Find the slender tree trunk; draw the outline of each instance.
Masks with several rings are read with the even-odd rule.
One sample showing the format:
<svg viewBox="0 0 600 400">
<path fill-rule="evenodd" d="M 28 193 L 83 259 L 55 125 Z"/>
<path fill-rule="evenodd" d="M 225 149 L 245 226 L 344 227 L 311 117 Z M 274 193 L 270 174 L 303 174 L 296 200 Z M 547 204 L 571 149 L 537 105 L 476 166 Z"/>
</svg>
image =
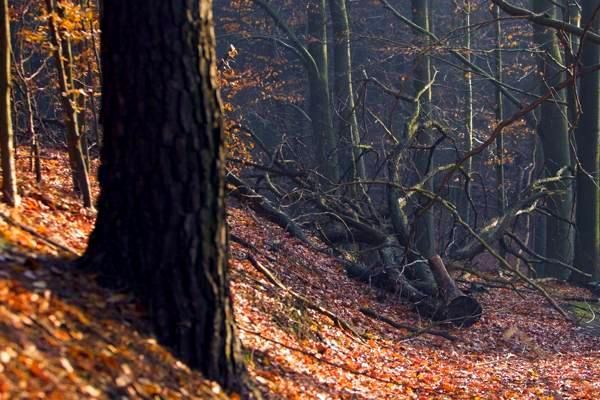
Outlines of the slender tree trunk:
<svg viewBox="0 0 600 400">
<path fill-rule="evenodd" d="M 330 10 L 332 21 L 334 42 L 334 104 L 339 116 L 339 123 L 340 141 L 345 149 L 349 147 L 350 151 L 344 151 L 343 156 L 352 162 L 342 162 L 342 172 L 347 175 L 347 165 L 351 165 L 351 174 L 349 174 L 352 179 L 366 179 L 366 173 L 364 160 L 361 156 L 359 128 L 354 97 L 352 77 L 351 34 L 347 4 L 347 0 L 329 0 Z"/>
<path fill-rule="evenodd" d="M 308 50 L 316 63 L 316 70 L 310 67 L 308 72 L 310 91 L 309 106 L 318 165 L 321 173 L 332 182 L 337 182 L 339 178 L 339 160 L 336 135 L 333 126 L 331 111 L 331 97 L 329 87 L 328 68 L 327 25 L 326 4 L 325 0 L 309 0 L 307 7 L 308 29 Z"/>
<path fill-rule="evenodd" d="M 473 116 L 473 89 L 472 74 L 470 70 L 465 71 L 465 117 L 466 139 L 466 151 L 469 152 L 473 149 L 474 139 Z M 466 173 L 469 179 L 467 180 L 465 189 L 466 201 L 462 202 L 464 209 L 464 216 L 465 220 L 468 224 L 472 224 L 472 213 L 470 201 L 467 200 L 471 198 L 471 184 L 470 180 L 473 170 L 473 156 L 466 161 Z M 471 25 L 471 0 L 465 0 L 464 5 L 464 10 L 465 16 L 464 20 L 466 29 L 465 36 L 465 48 L 466 52 L 465 57 L 470 64 L 472 58 L 471 53 L 472 32 Z"/>
<path fill-rule="evenodd" d="M 496 169 L 497 191 L 497 199 L 498 215 L 504 215 L 506 204 L 506 193 L 504 171 L 504 136 L 502 132 L 496 137 Z M 503 82 L 503 66 L 502 43 L 502 25 L 500 19 L 501 15 L 500 8 L 496 6 L 493 13 L 495 17 L 496 21 L 495 25 L 496 29 L 496 47 L 495 54 L 496 78 L 498 82 Z M 500 123 L 504 118 L 504 101 L 502 91 L 496 86 L 496 120 Z"/>
<path fill-rule="evenodd" d="M 577 124 L 578 112 L 578 82 L 574 85 L 570 85 L 567 89 L 568 112 L 570 128 L 575 126 Z M 575 57 L 578 51 L 579 40 L 579 36 L 568 34 L 568 42 L 571 49 L 565 49 L 565 60 L 566 64 L 569 68 L 567 70 L 569 78 L 572 78 L 575 69 L 574 65 L 576 61 Z M 581 14 L 574 0 L 564 0 L 563 5 L 564 9 L 564 21 L 573 24 L 571 25 L 579 26 Z"/>
<path fill-rule="evenodd" d="M 98 148 L 101 144 L 100 139 L 99 124 L 97 114 L 94 87 L 94 73 L 93 64 L 89 57 L 86 64 L 85 83 L 89 88 L 85 96 L 81 96 L 82 104 L 82 126 L 85 122 L 87 113 L 88 103 L 91 116 L 91 130 L 96 141 Z M 90 48 L 96 54 L 95 35 L 93 25 L 93 16 L 87 20 L 90 23 L 86 24 L 86 19 L 82 20 L 81 29 L 87 32 L 87 36 L 83 41 L 83 49 Z M 88 168 L 88 172 L 91 171 L 89 144 L 89 135 L 82 135 L 82 142 L 86 163 Z M 82 9 L 87 9 L 90 13 L 93 12 L 90 0 L 80 0 L 79 3 Z M 93 40 L 88 40 L 88 35 Z M 87 131 L 82 128 L 83 133 Z M 89 102 L 86 101 L 89 96 Z"/>
<path fill-rule="evenodd" d="M 78 121 L 77 103 L 72 93 L 74 89 L 72 71 L 69 73 L 72 67 L 68 61 L 66 61 L 64 56 L 66 51 L 63 47 L 63 41 L 61 37 L 56 18 L 58 11 L 56 0 L 46 0 L 46 4 L 49 15 L 48 19 L 50 39 L 54 49 L 55 62 L 56 62 L 63 109 L 66 117 L 65 121 L 67 128 L 67 145 L 70 163 L 73 175 L 74 188 L 81 193 L 84 207 L 93 208 L 93 203 L 88 172 L 81 143 L 81 138 Z"/>
<path fill-rule="evenodd" d="M 434 240 L 435 236 L 434 232 L 433 213 L 432 208 L 428 206 L 428 209 L 418 211 L 419 216 L 415 224 L 416 236 L 416 244 L 418 249 L 423 256 L 428 259 L 437 254 L 435 248 Z M 431 62 L 430 58 L 427 54 L 420 55 L 415 62 L 414 71 L 414 88 L 415 94 L 419 92 L 432 80 L 431 66 Z M 413 22 L 428 31 L 430 31 L 429 6 L 429 0 L 412 0 L 413 18 Z M 429 169 L 433 167 L 433 156 L 429 150 L 421 150 L 416 152 L 415 161 L 420 177 L 426 175 Z M 421 98 L 420 105 L 420 114 L 419 119 L 421 123 L 430 117 L 432 92 L 430 88 Z M 433 144 L 432 133 L 430 129 L 423 128 L 418 130 L 416 141 L 421 146 L 427 147 Z M 433 191 L 433 180 L 429 180 L 424 189 L 429 191 Z M 429 39 L 421 35 L 425 40 L 424 47 L 428 45 Z M 425 199 L 420 204 L 428 204 L 429 200 Z"/>
<path fill-rule="evenodd" d="M 506 206 L 506 195 L 504 165 L 504 136 L 502 131 L 495 140 L 496 149 L 495 150 L 496 161 L 495 166 L 497 190 L 496 195 L 497 215 L 501 216 L 505 214 Z M 495 64 L 495 77 L 498 82 L 503 82 L 503 65 L 502 42 L 502 26 L 500 18 L 501 16 L 500 8 L 496 5 L 492 12 L 495 19 L 495 42 L 496 48 L 494 52 Z M 496 120 L 498 124 L 502 122 L 504 118 L 504 102 L 503 93 L 497 85 L 495 94 L 496 96 Z M 500 247 L 500 255 L 505 259 L 506 252 L 503 246 Z M 526 226 L 529 226 L 529 221 L 527 221 Z M 530 217 L 526 216 L 527 220 Z"/>
<path fill-rule="evenodd" d="M 536 214 L 533 218 L 533 228 L 534 248 L 536 253 L 547 257 L 547 219 L 544 215 Z M 534 139 L 534 148 L 533 152 L 534 166 L 534 179 L 538 179 L 544 176 L 544 157 L 543 148 L 539 134 Z M 539 265 L 535 272 L 541 272 L 539 271 L 545 267 L 543 265 Z"/>
<path fill-rule="evenodd" d="M 99 177 L 101 189 L 97 222 L 82 263 L 97 271 L 109 282 L 122 282 L 132 287 L 149 308 L 158 339 L 188 364 L 231 391 L 241 391 L 244 371 L 236 338 L 227 272 L 223 174 L 224 159 L 221 104 L 217 91 L 214 40 L 211 0 L 147 0 L 143 2 L 105 1 L 102 18 L 102 68 L 104 75 L 102 110 L 104 136 Z"/>
<path fill-rule="evenodd" d="M 576 236 L 575 249 L 575 265 L 593 275 L 593 280 L 600 280 L 600 212 L 599 208 L 600 194 L 598 187 L 600 181 L 598 177 L 600 168 L 599 159 L 600 154 L 599 147 L 600 125 L 600 72 L 596 71 L 582 76 L 581 81 L 581 96 L 582 114 L 576 130 L 577 156 L 579 163 L 577 171 Z M 585 67 L 600 64 L 600 47 L 588 42 L 583 42 L 582 62 Z M 596 9 L 600 6 L 600 0 L 587 0 L 582 3 L 583 9 L 582 22 L 584 26 L 588 26 Z M 592 26 L 596 32 L 600 28 L 600 17 L 596 16 Z M 572 278 L 580 283 L 585 278 L 580 275 L 573 274 Z"/>
<path fill-rule="evenodd" d="M 538 127 L 538 134 L 541 140 L 544 152 L 545 175 L 551 176 L 556 175 L 562 168 L 571 166 L 570 144 L 569 140 L 567 107 L 556 102 L 565 102 L 565 95 L 562 91 L 554 94 L 553 101 L 548 101 L 542 104 L 540 121 Z M 549 187 L 555 193 L 547 198 L 546 205 L 552 215 L 547 217 L 546 249 L 548 258 L 556 259 L 569 264 L 572 262 L 573 250 L 571 227 L 570 222 L 573 202 L 572 187 L 570 183 L 560 182 Z M 542 80 L 540 90 L 544 94 L 552 87 L 564 80 L 565 74 L 557 63 L 562 61 L 562 56 L 557 36 L 552 29 L 541 26 L 535 25 L 534 30 L 535 41 L 544 51 L 547 55 L 540 59 L 539 69 Z M 556 264 L 546 263 L 538 270 L 538 276 L 552 276 L 566 280 L 569 271 Z M 548 12 L 556 15 L 555 7 L 550 0 L 534 0 L 534 11 L 539 12 Z"/>
<path fill-rule="evenodd" d="M 25 81 L 23 85 L 25 93 L 25 97 L 27 112 L 27 128 L 29 133 L 31 144 L 31 159 L 32 169 L 35 173 L 36 181 L 39 184 L 42 180 L 40 145 L 39 138 L 35 126 L 33 101 L 31 91 L 27 82 Z"/>
<path fill-rule="evenodd" d="M 2 24 L 2 28 L 0 32 L 0 143 L 0 154 L 2 169 L 2 190 L 5 201 L 12 206 L 16 206 L 20 203 L 17 187 L 15 160 L 14 138 L 12 122 L 11 89 L 12 80 L 11 67 L 11 54 L 10 21 L 8 0 L 0 0 L 0 20 Z"/>
</svg>

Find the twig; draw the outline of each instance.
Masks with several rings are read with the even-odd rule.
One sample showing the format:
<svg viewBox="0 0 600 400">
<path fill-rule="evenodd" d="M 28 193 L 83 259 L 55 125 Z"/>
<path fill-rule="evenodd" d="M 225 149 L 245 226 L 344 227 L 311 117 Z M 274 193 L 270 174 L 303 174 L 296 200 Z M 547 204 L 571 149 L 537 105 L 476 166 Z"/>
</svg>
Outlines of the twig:
<svg viewBox="0 0 600 400">
<path fill-rule="evenodd" d="M 600 298 L 582 297 L 563 297 L 562 300 L 565 301 L 585 302 L 590 303 L 600 303 Z"/>
<path fill-rule="evenodd" d="M 81 255 L 78 252 L 65 245 L 64 245 L 42 235 L 36 231 L 32 228 L 19 222 L 18 222 L 9 216 L 1 212 L 0 213 L 0 218 L 4 219 L 8 223 L 26 232 L 47 243 L 65 252 L 78 257 Z"/>
<path fill-rule="evenodd" d="M 269 269 L 256 259 L 256 257 L 250 253 L 247 253 L 246 257 L 255 268 L 261 273 L 273 284 L 287 293 L 301 301 L 309 308 L 326 316 L 343 329 L 349 332 L 363 342 L 363 336 L 359 333 L 346 321 L 332 312 L 314 303 L 304 296 L 294 291 L 286 286 L 277 278 L 273 274 Z"/>
<path fill-rule="evenodd" d="M 528 248 L 526 244 L 521 241 L 517 236 L 510 232 L 505 232 L 504 234 L 511 238 L 514 242 L 515 241 L 522 250 L 539 260 L 545 262 L 559 265 L 570 270 L 587 278 L 592 278 L 592 275 L 583 271 L 572 265 L 557 259 L 545 257 L 538 253 Z"/>
<path fill-rule="evenodd" d="M 230 240 L 256 252 L 260 251 L 252 244 L 230 231 L 229 236 Z"/>
</svg>

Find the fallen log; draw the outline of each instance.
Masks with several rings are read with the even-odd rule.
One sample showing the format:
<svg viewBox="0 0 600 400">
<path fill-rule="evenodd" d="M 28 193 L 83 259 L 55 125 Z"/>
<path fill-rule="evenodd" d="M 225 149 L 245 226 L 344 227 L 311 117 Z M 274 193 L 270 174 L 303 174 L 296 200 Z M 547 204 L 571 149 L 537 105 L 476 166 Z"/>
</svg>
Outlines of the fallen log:
<svg viewBox="0 0 600 400">
<path fill-rule="evenodd" d="M 437 254 L 432 254 L 427 261 L 429 266 L 428 270 L 430 271 L 426 284 L 429 288 L 425 290 L 420 288 L 421 291 L 436 295 L 436 300 L 441 300 L 442 310 L 443 319 L 448 321 L 459 327 L 467 327 L 472 325 L 480 319 L 482 309 L 478 302 L 472 297 L 464 295 L 458 288 L 452 277 L 449 274 L 441 257 Z M 394 258 L 389 248 L 380 250 L 386 265 L 394 265 Z M 402 271 L 407 273 L 410 269 L 408 264 Z M 431 251 L 431 248 L 427 249 L 424 248 L 423 251 Z M 401 274 L 404 278 L 404 273 Z"/>
<path fill-rule="evenodd" d="M 440 321 L 445 319 L 444 307 L 438 300 L 431 296 L 429 296 L 413 286 L 405 277 L 396 270 L 388 267 L 378 271 L 372 271 L 368 267 L 349 262 L 345 262 L 344 266 L 348 276 L 398 296 L 407 300 L 412 304 L 417 312 L 422 316 L 433 320 Z"/>
<path fill-rule="evenodd" d="M 409 301 L 420 315 L 435 321 L 447 321 L 458 327 L 470 327 L 480 319 L 482 312 L 481 306 L 474 298 L 465 295 L 457 288 L 447 292 L 446 299 L 442 296 L 439 298 L 428 295 L 415 287 L 404 275 L 399 272 L 399 268 L 386 268 L 375 270 L 347 261 L 344 266 L 348 276 L 388 292 L 399 296 Z"/>
<path fill-rule="evenodd" d="M 384 322 L 389 325 L 395 328 L 407 330 L 414 333 L 416 336 L 422 334 L 428 334 L 441 337 L 451 341 L 455 341 L 459 340 L 459 338 L 445 331 L 433 329 L 432 327 L 419 328 L 408 324 L 399 323 L 375 312 L 375 311 L 368 308 L 360 308 L 359 311 L 364 314 L 374 319 Z"/>
<path fill-rule="evenodd" d="M 444 302 L 446 309 L 446 318 L 456 326 L 467 327 L 471 326 L 477 322 L 480 318 L 482 313 L 482 307 L 473 297 L 465 295 L 458 287 L 455 282 L 449 274 L 440 256 L 436 255 L 428 260 L 430 267 L 438 286 L 440 295 Z"/>
</svg>

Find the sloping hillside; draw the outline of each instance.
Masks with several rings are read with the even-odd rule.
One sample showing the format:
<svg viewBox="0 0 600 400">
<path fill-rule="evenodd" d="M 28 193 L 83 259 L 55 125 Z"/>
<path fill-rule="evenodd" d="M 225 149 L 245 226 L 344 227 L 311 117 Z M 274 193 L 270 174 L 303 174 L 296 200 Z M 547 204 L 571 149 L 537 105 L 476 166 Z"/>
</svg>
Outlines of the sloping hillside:
<svg viewBox="0 0 600 400">
<path fill-rule="evenodd" d="M 565 322 L 538 294 L 523 289 L 521 295 L 507 289 L 492 289 L 476 294 L 486 313 L 478 324 L 466 330 L 435 326 L 437 335 L 397 328 L 361 313 L 365 308 L 396 323 L 427 327 L 428 321 L 418 321 L 416 315 L 399 300 L 346 277 L 342 267 L 332 257 L 308 248 L 242 204 L 231 202 L 228 214 L 232 235 L 230 265 L 237 322 L 251 374 L 266 398 L 279 399 L 426 399 L 430 398 L 575 399 L 595 399 L 600 389 L 600 339 Z M 59 399 L 100 398 L 225 398 L 218 387 L 182 365 L 153 340 L 146 326 L 144 311 L 127 294 L 108 291 L 95 285 L 92 277 L 48 258 L 53 256 L 74 257 L 56 246 L 58 242 L 80 253 L 95 216 L 79 209 L 76 201 L 60 189 L 68 186 L 65 159 L 56 158 L 52 176 L 41 188 L 29 180 L 24 181 L 24 203 L 17 213 L 0 206 L 11 221 L 1 220 L 2 249 L 0 260 L 0 398 L 44 398 Z M 557 298 L 591 296 L 586 291 L 555 283 L 545 285 Z"/>
<path fill-rule="evenodd" d="M 148 332 L 144 312 L 127 294 L 108 291 L 97 286 L 92 277 L 65 265 L 64 260 L 75 257 L 62 246 L 78 253 L 85 248 L 85 239 L 92 227 L 94 215 L 80 208 L 77 201 L 68 193 L 69 171 L 65 157 L 48 151 L 44 164 L 45 183 L 41 185 L 34 184 L 31 176 L 25 175 L 22 187 L 24 196 L 20 210 L 12 211 L 0 204 L 0 234 L 0 399 L 102 399 L 115 398 L 226 399 L 219 385 L 207 381 L 178 361 L 159 345 Z M 51 261 L 58 256 L 61 261 Z"/>
</svg>

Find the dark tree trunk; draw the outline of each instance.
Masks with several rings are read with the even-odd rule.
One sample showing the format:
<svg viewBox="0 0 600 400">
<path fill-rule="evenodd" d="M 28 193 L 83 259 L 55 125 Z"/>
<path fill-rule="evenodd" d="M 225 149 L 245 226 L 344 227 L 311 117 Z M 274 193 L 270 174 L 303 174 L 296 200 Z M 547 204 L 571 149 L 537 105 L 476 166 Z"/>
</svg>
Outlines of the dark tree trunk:
<svg viewBox="0 0 600 400">
<path fill-rule="evenodd" d="M 580 164 L 577 173 L 577 183 L 575 265 L 580 266 L 584 271 L 593 275 L 593 280 L 600 280 L 600 212 L 598 203 L 600 199 L 600 191 L 598 187 L 599 162 L 598 153 L 600 126 L 599 112 L 600 104 L 600 72 L 585 74 L 581 79 L 581 92 L 582 114 L 576 130 L 577 156 Z M 583 41 L 582 61 L 585 66 L 597 65 L 600 61 L 600 51 L 597 45 Z M 583 26 L 588 26 L 597 9 L 600 5 L 600 0 L 587 0 L 583 6 Z M 600 18 L 596 17 L 591 26 L 596 32 L 600 27 Z M 573 274 L 572 278 L 580 283 L 584 283 L 584 277 L 578 274 Z"/>
<path fill-rule="evenodd" d="M 418 218 L 415 224 L 416 236 L 416 246 L 423 257 L 430 258 L 437 254 L 434 241 L 435 233 L 432 208 L 428 206 L 430 199 L 421 199 L 419 203 Z M 414 67 L 414 89 L 415 95 L 421 91 L 430 83 L 432 77 L 431 58 L 425 53 L 416 59 Z M 431 27 L 429 15 L 429 0 L 412 0 L 413 22 L 425 30 L 430 31 Z M 428 150 L 420 150 L 415 153 L 415 162 L 420 178 L 424 177 L 433 166 L 433 157 Z M 432 92 L 430 88 L 422 97 L 420 101 L 420 113 L 418 122 L 423 126 L 427 118 L 430 118 L 431 109 Z M 425 147 L 434 145 L 431 129 L 423 127 L 417 131 L 416 143 L 421 146 Z M 433 178 L 424 184 L 424 190 L 433 191 Z M 423 46 L 428 46 L 430 42 L 429 38 L 425 37 Z M 422 210 L 422 206 L 426 206 L 428 209 Z M 409 136 L 409 140 L 414 139 Z"/>
<path fill-rule="evenodd" d="M 496 174 L 498 215 L 500 216 L 504 214 L 506 206 L 506 193 L 504 167 L 504 136 L 502 132 L 496 137 Z M 496 72 L 495 76 L 498 82 L 503 82 L 504 78 L 503 66 L 502 43 L 502 39 L 503 35 L 501 19 L 501 11 L 499 7 L 495 6 L 493 11 L 493 15 L 496 20 L 495 24 L 496 36 L 495 40 L 497 49 L 494 51 Z M 504 120 L 504 99 L 502 91 L 496 86 L 496 119 L 499 124 Z"/>
<path fill-rule="evenodd" d="M 332 22 L 334 63 L 334 104 L 339 115 L 338 127 L 339 135 L 339 140 L 343 148 L 341 164 L 343 173 L 347 175 L 347 180 L 366 179 L 365 161 L 361 156 L 359 127 L 354 96 L 352 76 L 351 35 L 347 0 L 330 0 L 329 3 Z M 350 168 L 345 167 L 350 164 Z M 350 169 L 351 173 L 346 172 Z"/>
<path fill-rule="evenodd" d="M 339 161 L 336 134 L 334 130 L 331 112 L 331 96 L 328 77 L 329 69 L 328 57 L 326 4 L 325 0 L 310 0 L 307 5 L 308 50 L 316 64 L 315 68 L 309 68 L 308 73 L 310 93 L 310 103 L 309 110 L 312 120 L 314 143 L 317 155 L 317 162 L 321 172 L 326 178 L 335 183 L 339 180 Z"/>
<path fill-rule="evenodd" d="M 224 211 L 222 127 L 220 100 L 217 94 L 214 41 L 211 0 L 148 0 L 144 2 L 116 1 L 104 2 L 102 18 L 102 69 L 104 78 L 102 112 L 104 137 L 99 178 L 102 190 L 98 204 L 98 219 L 83 261 L 84 265 L 100 272 L 101 276 L 113 284 L 117 282 L 130 286 L 149 307 L 158 338 L 183 360 L 229 390 L 240 391 L 244 375 L 234 328 L 234 320 L 228 287 Z"/>
<path fill-rule="evenodd" d="M 548 199 L 546 205 L 552 216 L 546 217 L 546 245 L 547 257 L 571 264 L 573 256 L 572 229 L 570 224 L 573 200 L 571 183 L 560 181 L 548 188 L 554 192 Z M 544 169 L 547 176 L 554 176 L 563 168 L 571 166 L 571 161 L 568 124 L 566 107 L 551 101 L 547 101 L 542 104 L 538 132 L 543 147 L 544 157 Z M 549 28 L 534 24 L 534 40 L 544 50 L 544 55 L 539 61 L 538 69 L 541 77 L 540 88 L 540 93 L 546 93 L 549 87 L 553 87 L 564 80 L 565 76 L 561 66 L 562 56 L 558 36 Z M 546 263 L 537 269 L 538 277 L 551 276 L 563 279 L 568 278 L 568 270 L 556 264 Z M 556 7 L 551 0 L 533 0 L 533 11 L 556 15 Z M 552 99 L 564 103 L 565 99 L 564 89 L 553 95 Z"/>
</svg>

